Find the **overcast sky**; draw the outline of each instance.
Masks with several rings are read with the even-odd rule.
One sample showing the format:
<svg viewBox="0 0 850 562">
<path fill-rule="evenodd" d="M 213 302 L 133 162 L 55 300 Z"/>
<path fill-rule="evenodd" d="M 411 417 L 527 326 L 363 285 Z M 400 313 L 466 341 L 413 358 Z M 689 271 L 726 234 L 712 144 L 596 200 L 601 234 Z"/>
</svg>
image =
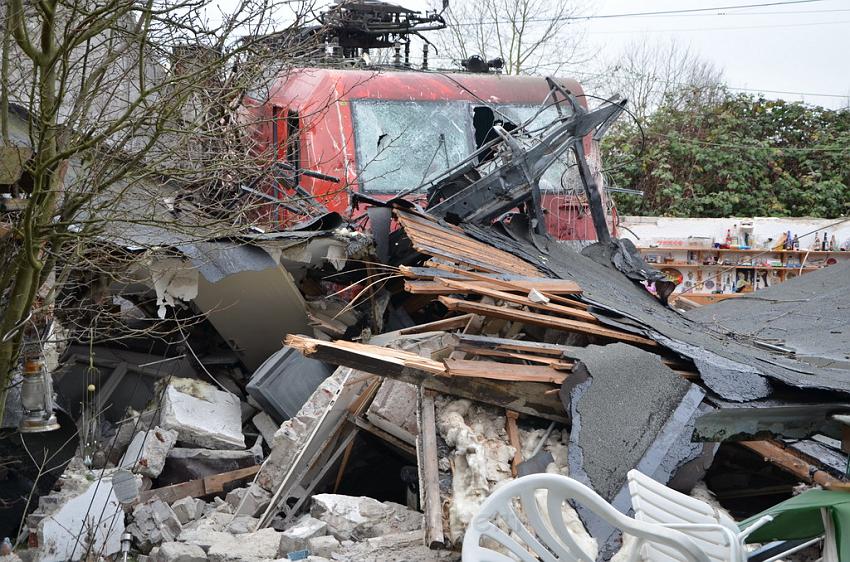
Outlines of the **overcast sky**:
<svg viewBox="0 0 850 562">
<path fill-rule="evenodd" d="M 798 100 L 834 108 L 850 106 L 850 0 L 800 0 L 784 5 L 777 5 L 790 0 L 581 0 L 583 14 L 595 17 L 577 25 L 585 36 L 593 51 L 604 57 L 621 51 L 633 41 L 675 38 L 677 42 L 687 45 L 723 70 L 728 86 L 762 92 L 769 97 Z M 749 5 L 777 4 L 743 9 L 720 9 L 697 13 L 605 18 L 597 16 Z M 415 9 L 441 3 L 436 0 L 399 0 L 399 4 Z M 584 69 L 576 69 L 576 73 L 597 71 L 592 62 Z"/>
<path fill-rule="evenodd" d="M 603 50 L 620 50 L 631 41 L 644 38 L 669 37 L 690 45 L 705 58 L 712 61 L 722 69 L 729 86 L 763 91 L 766 96 L 800 100 L 830 107 L 847 107 L 850 103 L 850 0 L 820 0 L 790 5 L 714 11 L 697 14 L 594 19 L 584 24 L 588 40 Z M 613 14 L 768 3 L 772 0 L 595 0 L 589 15 Z M 832 94 L 827 96 L 810 94 Z"/>
</svg>

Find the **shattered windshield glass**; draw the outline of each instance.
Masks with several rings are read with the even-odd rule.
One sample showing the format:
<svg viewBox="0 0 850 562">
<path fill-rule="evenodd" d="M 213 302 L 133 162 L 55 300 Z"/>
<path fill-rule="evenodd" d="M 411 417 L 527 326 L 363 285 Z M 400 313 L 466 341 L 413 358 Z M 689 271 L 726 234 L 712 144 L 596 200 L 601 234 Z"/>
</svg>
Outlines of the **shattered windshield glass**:
<svg viewBox="0 0 850 562">
<path fill-rule="evenodd" d="M 367 100 L 352 100 L 354 128 L 361 186 L 364 190 L 374 192 L 396 192 L 418 185 L 457 164 L 473 151 L 472 127 L 468 104 L 464 102 L 444 102 Z"/>
<path fill-rule="evenodd" d="M 569 150 L 562 155 L 559 160 L 552 164 L 541 178 L 540 187 L 542 191 L 578 191 L 580 194 L 583 190 L 573 151 Z M 494 106 L 498 111 L 518 126 L 534 116 L 541 109 L 539 105 L 506 105 Z M 558 116 L 555 106 L 549 105 L 528 125 L 527 130 L 533 135 L 539 135 L 545 133 L 541 129 L 552 123 Z M 500 116 L 495 117 L 499 120 Z"/>
</svg>

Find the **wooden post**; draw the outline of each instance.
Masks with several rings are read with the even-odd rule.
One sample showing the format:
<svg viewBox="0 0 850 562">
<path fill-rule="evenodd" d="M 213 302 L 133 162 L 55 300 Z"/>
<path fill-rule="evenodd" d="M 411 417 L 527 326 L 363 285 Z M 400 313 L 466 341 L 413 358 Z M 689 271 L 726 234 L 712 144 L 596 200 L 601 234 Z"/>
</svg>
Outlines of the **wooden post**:
<svg viewBox="0 0 850 562">
<path fill-rule="evenodd" d="M 516 478 L 519 464 L 523 461 L 517 424 L 517 420 L 519 416 L 517 412 L 510 410 L 506 410 L 506 430 L 511 446 L 515 448 L 515 452 L 511 467 L 512 476 Z"/>
<path fill-rule="evenodd" d="M 426 545 L 432 549 L 442 547 L 445 543 L 442 514 L 442 505 L 440 493 L 435 408 L 434 393 L 420 387 L 419 392 L 419 433 L 417 437 L 417 449 L 418 463 L 420 470 L 420 485 L 423 508 L 425 515 L 425 533 Z"/>
</svg>

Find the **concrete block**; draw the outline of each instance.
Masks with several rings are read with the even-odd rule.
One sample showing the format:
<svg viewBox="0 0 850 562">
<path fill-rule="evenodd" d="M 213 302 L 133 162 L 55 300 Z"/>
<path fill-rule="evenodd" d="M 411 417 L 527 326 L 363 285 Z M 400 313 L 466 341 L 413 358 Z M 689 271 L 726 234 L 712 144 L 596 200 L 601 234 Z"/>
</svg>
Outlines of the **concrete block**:
<svg viewBox="0 0 850 562">
<path fill-rule="evenodd" d="M 340 540 L 354 539 L 355 540 L 420 529 L 423 525 L 423 515 L 404 506 L 390 502 L 383 503 L 369 497 L 356 497 L 333 494 L 319 494 L 314 496 L 311 511 L 312 516 L 328 524 L 328 532 Z"/>
<path fill-rule="evenodd" d="M 213 544 L 231 540 L 233 536 L 232 534 L 220 531 L 215 531 L 206 529 L 185 528 L 176 539 L 180 542 L 200 547 L 205 553 L 209 550 Z"/>
<path fill-rule="evenodd" d="M 218 390 L 210 384 L 194 379 L 174 378 L 165 390 L 160 424 L 163 428 L 177 430 L 179 442 L 211 449 L 245 449 L 245 443 L 241 428 L 241 408 L 239 398 L 232 394 Z"/>
<path fill-rule="evenodd" d="M 156 427 L 150 430 L 137 432 L 119 463 L 118 466 L 152 478 L 157 478 L 163 470 L 167 455 L 175 444 L 178 436 L 176 431 Z"/>
<path fill-rule="evenodd" d="M 190 522 L 199 519 L 203 516 L 206 503 L 202 500 L 190 497 L 186 497 L 172 503 L 171 507 L 181 524 L 185 525 Z"/>
<path fill-rule="evenodd" d="M 55 506 L 52 512 L 38 522 L 37 535 L 41 551 L 40 562 L 56 562 L 80 559 L 90 547 L 96 552 L 102 552 L 105 557 L 120 552 L 120 538 L 124 530 L 124 513 L 113 491 L 111 480 L 107 477 L 91 482 L 82 477 L 64 478 L 63 490 L 57 494 L 61 499 L 61 505 Z M 78 541 L 78 537 L 82 532 L 83 538 Z"/>
<path fill-rule="evenodd" d="M 271 498 L 271 494 L 257 485 L 253 484 L 245 488 L 237 488 L 228 493 L 225 499 L 228 504 L 232 507 L 233 513 L 255 517 L 259 516 L 269 505 Z"/>
<path fill-rule="evenodd" d="M 329 558 L 340 549 L 340 544 L 334 536 L 327 535 L 325 536 L 321 536 L 313 537 L 307 540 L 307 549 L 311 554 L 313 556 Z"/>
<path fill-rule="evenodd" d="M 207 562 L 207 557 L 205 552 L 199 546 L 177 542 L 166 542 L 161 545 L 158 551 L 154 562 Z"/>
<path fill-rule="evenodd" d="M 283 532 L 281 539 L 281 549 L 283 554 L 300 550 L 307 548 L 307 541 L 312 538 L 326 535 L 328 531 L 328 526 L 326 522 L 314 518 L 309 515 L 305 515 L 300 518 L 290 527 Z"/>
<path fill-rule="evenodd" d="M 259 519 L 243 515 L 234 516 L 232 513 L 214 511 L 207 514 L 200 520 L 187 524 L 186 528 L 203 531 L 208 531 L 227 532 L 231 534 L 243 534 L 252 532 L 256 527 Z M 222 506 L 230 507 L 227 503 Z"/>
<path fill-rule="evenodd" d="M 210 562 L 257 562 L 277 560 L 280 556 L 281 534 L 275 530 L 266 528 L 256 532 L 231 537 L 230 539 L 212 544 L 207 554 Z"/>
<path fill-rule="evenodd" d="M 265 441 L 270 444 L 273 443 L 275 434 L 278 430 L 279 426 L 269 415 L 264 412 L 260 412 L 253 417 L 252 421 L 259 431 Z"/>
<path fill-rule="evenodd" d="M 146 554 L 150 552 L 153 547 L 162 543 L 175 541 L 182 531 L 182 524 L 172 509 L 167 504 L 157 499 L 147 503 L 136 505 L 133 510 L 133 522 L 127 527 L 127 531 L 134 536 L 134 541 L 141 552 Z"/>
<path fill-rule="evenodd" d="M 391 379 L 385 379 L 367 411 L 366 417 L 374 425 L 410 444 L 415 444 L 415 437 L 418 431 L 416 417 L 417 392 L 415 385 Z"/>
<path fill-rule="evenodd" d="M 351 547 L 332 556 L 333 560 L 352 562 L 460 562 L 460 553 L 440 550 L 430 550 L 424 543 L 424 535 L 421 530 L 393 534 L 372 538 L 355 544 Z"/>
</svg>

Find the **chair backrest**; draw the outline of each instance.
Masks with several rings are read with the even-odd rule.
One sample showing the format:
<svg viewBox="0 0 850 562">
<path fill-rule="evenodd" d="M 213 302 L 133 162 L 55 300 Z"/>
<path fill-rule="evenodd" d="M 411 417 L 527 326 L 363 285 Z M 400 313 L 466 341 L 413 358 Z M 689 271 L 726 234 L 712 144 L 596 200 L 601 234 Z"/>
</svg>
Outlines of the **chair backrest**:
<svg viewBox="0 0 850 562">
<path fill-rule="evenodd" d="M 723 562 L 735 561 L 740 558 L 737 541 L 732 541 L 729 537 L 737 537 L 738 531 L 737 525 L 727 516 L 719 512 L 707 503 L 676 491 L 634 469 L 627 473 L 628 485 L 635 519 L 643 522 L 666 525 L 722 525 L 727 531 L 716 529 L 682 529 L 712 561 Z M 681 561 L 685 559 L 680 554 L 662 546 L 647 543 L 644 547 L 644 557 L 655 562 Z"/>
<path fill-rule="evenodd" d="M 637 521 L 620 513 L 590 488 L 570 478 L 555 474 L 533 474 L 512 481 L 493 492 L 485 501 L 467 528 L 463 543 L 463 562 L 514 562 L 515 559 L 492 549 L 497 548 L 510 553 L 523 562 L 595 562 L 595 554 L 579 543 L 565 524 L 562 507 L 567 500 L 579 502 L 611 525 L 646 542 L 656 543 L 681 554 L 683 560 L 690 562 L 710 562 L 709 558 L 684 534 L 652 524 Z M 545 490 L 546 513 L 542 512 L 537 497 L 538 490 Z M 513 533 L 509 534 L 498 526 L 499 520 Z M 514 506 L 516 499 L 521 510 L 519 514 Z"/>
</svg>

